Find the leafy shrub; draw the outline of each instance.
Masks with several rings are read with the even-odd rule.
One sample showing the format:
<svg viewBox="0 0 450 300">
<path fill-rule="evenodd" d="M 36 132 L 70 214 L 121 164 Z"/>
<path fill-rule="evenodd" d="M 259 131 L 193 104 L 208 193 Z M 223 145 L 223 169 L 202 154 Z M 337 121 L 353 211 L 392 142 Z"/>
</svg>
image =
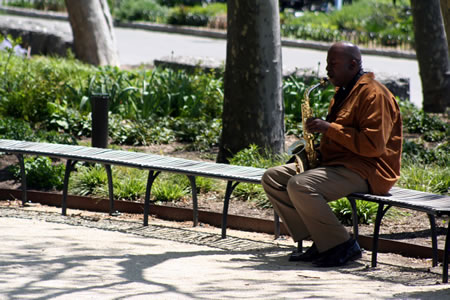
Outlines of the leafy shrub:
<svg viewBox="0 0 450 300">
<path fill-rule="evenodd" d="M 4 118 L 0 118 L 0 138 L 5 139 L 11 139 L 18 140 L 31 141 L 35 140 L 34 132 L 28 122 L 24 120 L 20 119 L 16 119 L 9 117 Z"/>
<path fill-rule="evenodd" d="M 9 57 L 7 53 L 0 50 L 0 115 L 23 119 L 31 123 L 32 128 L 36 124 L 45 124 L 50 118 L 53 109 L 47 103 L 57 103 L 66 99 L 66 85 L 74 85 L 92 69 L 88 68 L 84 65 L 69 59 L 54 58 L 34 57 L 31 59 L 27 59 L 15 56 Z M 71 103 L 69 99 L 68 103 L 69 107 Z"/>
<path fill-rule="evenodd" d="M 222 126 L 221 119 L 214 119 L 210 121 L 203 119 L 176 118 L 171 121 L 170 127 L 173 128 L 175 136 L 179 141 L 183 142 L 190 143 L 189 149 L 198 150 L 202 151 L 207 150 L 214 146 L 217 146 L 219 142 L 219 138 Z"/>
<path fill-rule="evenodd" d="M 49 102 L 48 106 L 50 114 L 50 118 L 46 122 L 46 128 L 49 130 L 53 130 L 66 133 L 74 137 L 79 138 L 83 136 L 90 136 L 92 131 L 92 122 L 91 115 L 83 114 L 80 111 L 68 106 L 67 101 L 62 101 L 62 104 Z"/>
<path fill-rule="evenodd" d="M 101 193 L 102 187 L 107 185 L 107 175 L 105 170 L 103 166 L 99 164 L 90 165 L 86 164 L 84 165 L 77 165 L 76 171 L 71 177 L 69 183 L 69 191 L 74 194 L 84 196 L 93 195 L 97 195 Z"/>
<path fill-rule="evenodd" d="M 168 23 L 174 25 L 178 25 L 201 26 L 205 26 L 207 25 L 209 21 L 209 17 L 205 15 L 197 13 L 192 13 L 188 7 L 182 6 L 178 6 L 173 9 L 170 14 L 168 18 Z"/>
<path fill-rule="evenodd" d="M 440 194 L 450 194 L 450 170 L 447 157 L 447 164 L 435 163 L 427 164 L 416 161 L 412 159 L 404 159 L 402 162 L 401 176 L 397 184 L 398 186 L 415 190 Z"/>
<path fill-rule="evenodd" d="M 120 20 L 133 21 L 142 21 L 159 22 L 157 23 L 165 22 L 168 14 L 168 8 L 164 7 L 159 4 L 154 0 L 122 0 L 117 8 L 114 9 L 114 16 Z"/>
<path fill-rule="evenodd" d="M 358 219 L 358 224 L 369 224 L 373 222 L 376 216 L 378 208 L 378 204 L 377 203 L 359 200 L 356 200 L 356 208 Z M 352 209 L 350 203 L 347 199 L 342 198 L 335 201 L 329 202 L 330 207 L 342 224 L 349 225 L 353 225 Z"/>
<path fill-rule="evenodd" d="M 274 155 L 267 151 L 263 151 L 256 145 L 252 144 L 247 148 L 240 151 L 230 159 L 230 164 L 235 165 L 256 167 L 259 168 L 268 168 L 274 166 L 283 164 L 288 159 L 287 155 Z M 253 201 L 258 207 L 269 208 L 271 205 L 265 194 L 261 185 L 250 184 L 248 183 L 240 183 L 235 189 L 233 194 L 237 197 L 246 201 Z"/>
<path fill-rule="evenodd" d="M 30 8 L 42 10 L 59 11 L 64 11 L 66 10 L 65 1 L 63 0 L 8 0 L 5 5 L 12 6 L 26 8 Z"/>
<path fill-rule="evenodd" d="M 405 140 L 403 146 L 402 161 L 411 161 L 420 164 L 431 164 L 436 163 L 441 165 L 446 166 L 450 165 L 450 155 L 449 157 L 450 149 L 450 143 L 449 141 L 439 144 L 435 147 L 430 149 L 425 147 L 422 143 L 418 143 L 413 141 Z"/>
<path fill-rule="evenodd" d="M 191 6 L 179 5 L 173 8 L 170 13 L 167 22 L 170 24 L 177 25 L 200 26 L 207 26 L 215 17 L 220 16 L 226 15 L 227 7 L 226 9 L 226 4 L 218 3 L 213 3 L 206 5 L 199 5 Z"/>
<path fill-rule="evenodd" d="M 46 142 L 51 143 L 60 144 L 77 145 L 78 143 L 74 136 L 71 135 L 63 132 L 51 131 L 38 131 L 36 135 L 36 141 Z"/>
<path fill-rule="evenodd" d="M 27 187 L 31 188 L 47 190 L 56 189 L 61 190 L 63 186 L 63 182 L 65 167 L 63 164 L 52 164 L 52 160 L 48 157 L 28 157 L 24 159 L 24 163 L 27 183 Z M 19 165 L 14 165 L 9 167 L 11 172 L 16 179 L 19 180 L 21 179 L 21 173 Z"/>
<path fill-rule="evenodd" d="M 302 121 L 301 102 L 304 97 L 304 92 L 318 81 L 316 80 L 310 83 L 306 84 L 303 79 L 297 77 L 291 76 L 283 81 L 283 93 L 285 108 L 285 116 L 286 130 L 287 134 L 293 134 L 298 136 L 302 135 Z M 330 84 L 325 88 L 317 88 L 312 91 L 310 95 L 310 106 L 314 113 L 315 117 L 325 118 L 328 112 L 328 108 L 330 101 L 334 94 L 334 89 Z"/>
<path fill-rule="evenodd" d="M 138 169 L 121 167 L 115 167 L 115 174 L 113 174 L 114 180 L 114 197 L 117 199 L 135 200 L 139 199 L 143 199 L 145 196 L 147 180 L 147 172 Z M 105 190 L 104 196 L 108 195 Z"/>
<path fill-rule="evenodd" d="M 167 174 L 162 174 L 156 179 L 153 185 L 152 190 L 153 201 L 158 202 L 166 202 L 179 201 L 189 193 L 189 186 L 186 180 L 179 180 L 179 175 Z"/>
<path fill-rule="evenodd" d="M 401 5 L 393 6 L 392 2 L 382 2 L 374 0 L 355 1 L 352 5 L 344 5 L 340 11 L 333 11 L 329 13 L 317 12 L 305 12 L 299 17 L 291 13 L 285 13 L 281 15 L 281 29 L 282 35 L 288 37 L 332 42 L 331 41 L 347 40 L 358 44 L 374 44 L 378 46 L 401 46 L 407 48 L 412 48 L 414 41 L 412 19 L 409 4 L 405 2 Z"/>
</svg>

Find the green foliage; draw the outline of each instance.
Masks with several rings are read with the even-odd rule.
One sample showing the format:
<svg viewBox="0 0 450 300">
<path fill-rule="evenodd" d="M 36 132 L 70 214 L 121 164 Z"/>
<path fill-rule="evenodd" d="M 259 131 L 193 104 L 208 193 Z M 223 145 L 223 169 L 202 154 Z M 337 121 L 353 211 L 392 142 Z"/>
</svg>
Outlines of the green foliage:
<svg viewBox="0 0 450 300">
<path fill-rule="evenodd" d="M 376 216 L 378 207 L 377 203 L 359 200 L 356 200 L 356 208 L 358 219 L 358 224 L 369 224 L 373 222 Z M 332 210 L 341 222 L 342 223 L 348 225 L 353 225 L 352 213 L 352 209 L 349 200 L 342 198 L 336 201 L 328 202 Z"/>
<path fill-rule="evenodd" d="M 361 0 L 359 1 L 354 1 L 352 5 L 344 5 L 342 10 L 329 13 L 313 12 L 305 12 L 302 16 L 298 17 L 291 13 L 284 13 L 281 17 L 281 29 L 282 35 L 287 37 L 321 41 L 330 41 L 348 40 L 360 45 L 385 46 L 401 46 L 407 48 L 412 48 L 414 42 L 412 18 L 410 10 L 409 3 L 402 3 L 402 5 L 393 6 L 392 2 L 372 0 Z"/>
<path fill-rule="evenodd" d="M 180 5 L 172 8 L 167 21 L 170 24 L 177 25 L 200 26 L 206 26 L 215 16 L 222 15 L 226 15 L 226 4 L 218 3 L 212 3 L 214 4 L 202 5 L 188 6 Z"/>
<path fill-rule="evenodd" d="M 104 188 L 107 184 L 107 175 L 105 170 L 103 166 L 99 164 L 90 165 L 86 164 L 84 165 L 78 165 L 75 172 L 71 175 L 69 185 L 69 189 L 70 193 L 83 196 L 94 195 L 99 195 Z"/>
<path fill-rule="evenodd" d="M 114 197 L 117 199 L 135 200 L 139 199 L 143 199 L 145 196 L 147 180 L 147 176 L 148 172 L 141 170 L 132 168 L 120 167 L 116 167 L 115 170 L 113 185 L 114 191 Z M 106 192 L 104 195 L 108 195 Z M 107 190 L 104 191 L 107 192 Z"/>
<path fill-rule="evenodd" d="M 230 160 L 230 164 L 234 165 L 247 166 L 259 168 L 268 168 L 274 166 L 279 165 L 285 162 L 288 156 L 282 155 L 275 155 L 266 150 L 262 151 L 260 147 L 254 144 L 252 144 L 235 154 Z"/>
<path fill-rule="evenodd" d="M 223 91 L 223 83 L 222 79 L 215 78 L 213 73 L 204 73 L 196 72 L 192 75 L 183 70 L 161 69 L 155 69 L 149 76 L 147 73 L 142 74 L 143 79 L 139 86 L 142 91 L 139 98 L 134 99 L 136 105 L 142 112 L 142 118 L 148 118 L 153 116 L 164 117 L 170 116 L 176 117 L 198 118 L 203 117 L 210 119 L 220 117 L 222 112 Z"/>
<path fill-rule="evenodd" d="M 197 193 L 207 193 L 218 189 L 218 181 L 211 178 L 203 177 L 196 177 L 196 183 Z"/>
<path fill-rule="evenodd" d="M 6 117 L 4 118 L 0 118 L 0 138 L 5 139 L 23 140 L 28 141 L 34 141 L 35 137 L 34 133 L 28 122 L 24 120 L 11 118 L 12 117 Z"/>
<path fill-rule="evenodd" d="M 419 160 L 413 155 L 403 159 L 402 162 L 401 175 L 397 185 L 401 187 L 427 192 L 450 195 L 450 178 L 449 157 L 448 153 L 450 153 L 448 143 L 444 151 L 440 153 L 442 155 L 441 159 L 431 162 L 426 162 Z"/>
<path fill-rule="evenodd" d="M 123 0 L 119 2 L 118 7 L 114 9 L 114 16 L 118 19 L 124 21 L 148 21 L 152 22 L 163 23 L 166 21 L 169 9 L 160 5 L 154 0 Z"/>
<path fill-rule="evenodd" d="M 259 168 L 268 168 L 274 166 L 283 164 L 288 159 L 287 155 L 274 155 L 267 151 L 263 151 L 256 145 L 252 144 L 247 148 L 240 151 L 230 159 L 230 164 L 235 165 L 256 167 Z M 271 205 L 264 192 L 262 186 L 248 183 L 240 183 L 235 189 L 233 194 L 237 197 L 245 201 L 253 201 L 259 207 L 267 208 L 272 206 Z"/>
<path fill-rule="evenodd" d="M 302 122 L 301 101 L 304 97 L 305 91 L 319 81 L 315 80 L 306 84 L 303 79 L 291 76 L 283 81 L 283 93 L 285 108 L 285 116 L 286 130 L 287 134 L 293 134 L 300 137 L 302 134 Z M 324 119 L 328 112 L 328 106 L 330 101 L 334 94 L 334 88 L 330 84 L 325 88 L 320 87 L 313 90 L 310 95 L 310 105 L 316 117 Z"/>
<path fill-rule="evenodd" d="M 161 174 L 155 181 L 152 188 L 152 195 L 155 202 L 164 202 L 179 201 L 183 199 L 189 192 L 189 185 L 184 175 L 180 181 L 180 175 L 166 174 Z"/>
<path fill-rule="evenodd" d="M 9 6 L 12 6 L 25 8 L 29 8 L 48 11 L 46 10 L 57 11 L 65 11 L 66 9 L 64 0 L 8 0 L 5 4 Z"/>
<path fill-rule="evenodd" d="M 61 190 L 63 186 L 63 182 L 65 167 L 63 164 L 52 164 L 52 160 L 48 157 L 28 157 L 24 159 L 25 173 L 26 173 L 27 187 L 30 188 L 49 190 L 54 189 Z M 10 167 L 10 171 L 17 180 L 21 180 L 21 174 L 20 167 L 18 164 Z"/>
<path fill-rule="evenodd" d="M 208 120 L 202 119 L 180 118 L 176 118 L 171 121 L 170 127 L 173 128 L 175 137 L 180 141 L 190 144 L 189 149 L 202 151 L 210 149 L 213 146 L 217 146 L 219 142 L 219 138 L 222 126 L 221 119 L 216 119 Z"/>
<path fill-rule="evenodd" d="M 450 142 L 448 141 L 439 144 L 432 148 L 425 147 L 423 143 L 418 143 L 413 141 L 405 140 L 403 143 L 402 161 L 409 161 L 420 164 L 431 164 L 435 163 L 444 166 L 450 166 Z"/>
<path fill-rule="evenodd" d="M 66 92 L 65 85 L 75 84 L 81 77 L 85 76 L 89 69 L 85 67 L 81 64 L 69 59 L 35 57 L 28 59 L 15 56 L 9 57 L 7 53 L 0 51 L 0 71 L 2 76 L 0 76 L 0 115 L 23 119 L 31 123 L 32 127 L 37 124 L 45 124 L 50 118 L 52 111 L 48 103 L 59 103 L 66 98 Z"/>
</svg>

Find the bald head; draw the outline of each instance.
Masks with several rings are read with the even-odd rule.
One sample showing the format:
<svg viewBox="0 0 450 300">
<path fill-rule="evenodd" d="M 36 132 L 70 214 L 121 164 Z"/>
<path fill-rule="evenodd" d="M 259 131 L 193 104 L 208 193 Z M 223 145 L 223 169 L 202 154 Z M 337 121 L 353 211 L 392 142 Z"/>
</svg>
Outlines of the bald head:
<svg viewBox="0 0 450 300">
<path fill-rule="evenodd" d="M 362 68 L 361 55 L 359 48 L 355 45 L 351 43 L 347 42 L 337 42 L 332 45 L 328 50 L 327 63 L 327 70 L 328 76 L 330 80 L 335 86 L 344 87 L 349 83 Z"/>
<path fill-rule="evenodd" d="M 328 52 L 333 51 L 341 55 L 347 59 L 351 60 L 355 60 L 358 64 L 360 67 L 361 65 L 361 53 L 359 48 L 355 45 L 351 43 L 347 42 L 336 42 L 338 43 L 334 43 L 330 48 Z"/>
</svg>

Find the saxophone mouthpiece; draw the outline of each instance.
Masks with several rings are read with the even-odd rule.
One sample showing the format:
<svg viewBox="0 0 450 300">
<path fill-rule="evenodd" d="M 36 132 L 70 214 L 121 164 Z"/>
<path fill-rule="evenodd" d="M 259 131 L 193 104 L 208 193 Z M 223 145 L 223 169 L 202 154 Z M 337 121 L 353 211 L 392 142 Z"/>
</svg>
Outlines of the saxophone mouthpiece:
<svg viewBox="0 0 450 300">
<path fill-rule="evenodd" d="M 327 85 L 329 82 L 329 81 L 328 77 L 322 77 L 320 80 L 320 84 L 323 86 Z"/>
</svg>

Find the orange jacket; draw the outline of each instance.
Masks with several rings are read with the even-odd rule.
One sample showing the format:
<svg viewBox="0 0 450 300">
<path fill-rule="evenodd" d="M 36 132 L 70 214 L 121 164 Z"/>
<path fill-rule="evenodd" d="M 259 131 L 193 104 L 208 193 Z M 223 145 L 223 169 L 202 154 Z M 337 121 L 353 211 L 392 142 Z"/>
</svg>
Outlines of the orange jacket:
<svg viewBox="0 0 450 300">
<path fill-rule="evenodd" d="M 399 178 L 400 172 L 402 145 L 402 122 L 398 105 L 392 93 L 383 85 L 374 79 L 373 73 L 366 73 L 360 78 L 351 91 L 339 112 L 336 119 L 322 137 L 320 146 L 321 158 L 321 165 L 342 165 L 356 172 L 369 182 L 371 194 L 386 194 Z M 330 109 L 334 103 L 334 99 L 331 100 Z"/>
</svg>

